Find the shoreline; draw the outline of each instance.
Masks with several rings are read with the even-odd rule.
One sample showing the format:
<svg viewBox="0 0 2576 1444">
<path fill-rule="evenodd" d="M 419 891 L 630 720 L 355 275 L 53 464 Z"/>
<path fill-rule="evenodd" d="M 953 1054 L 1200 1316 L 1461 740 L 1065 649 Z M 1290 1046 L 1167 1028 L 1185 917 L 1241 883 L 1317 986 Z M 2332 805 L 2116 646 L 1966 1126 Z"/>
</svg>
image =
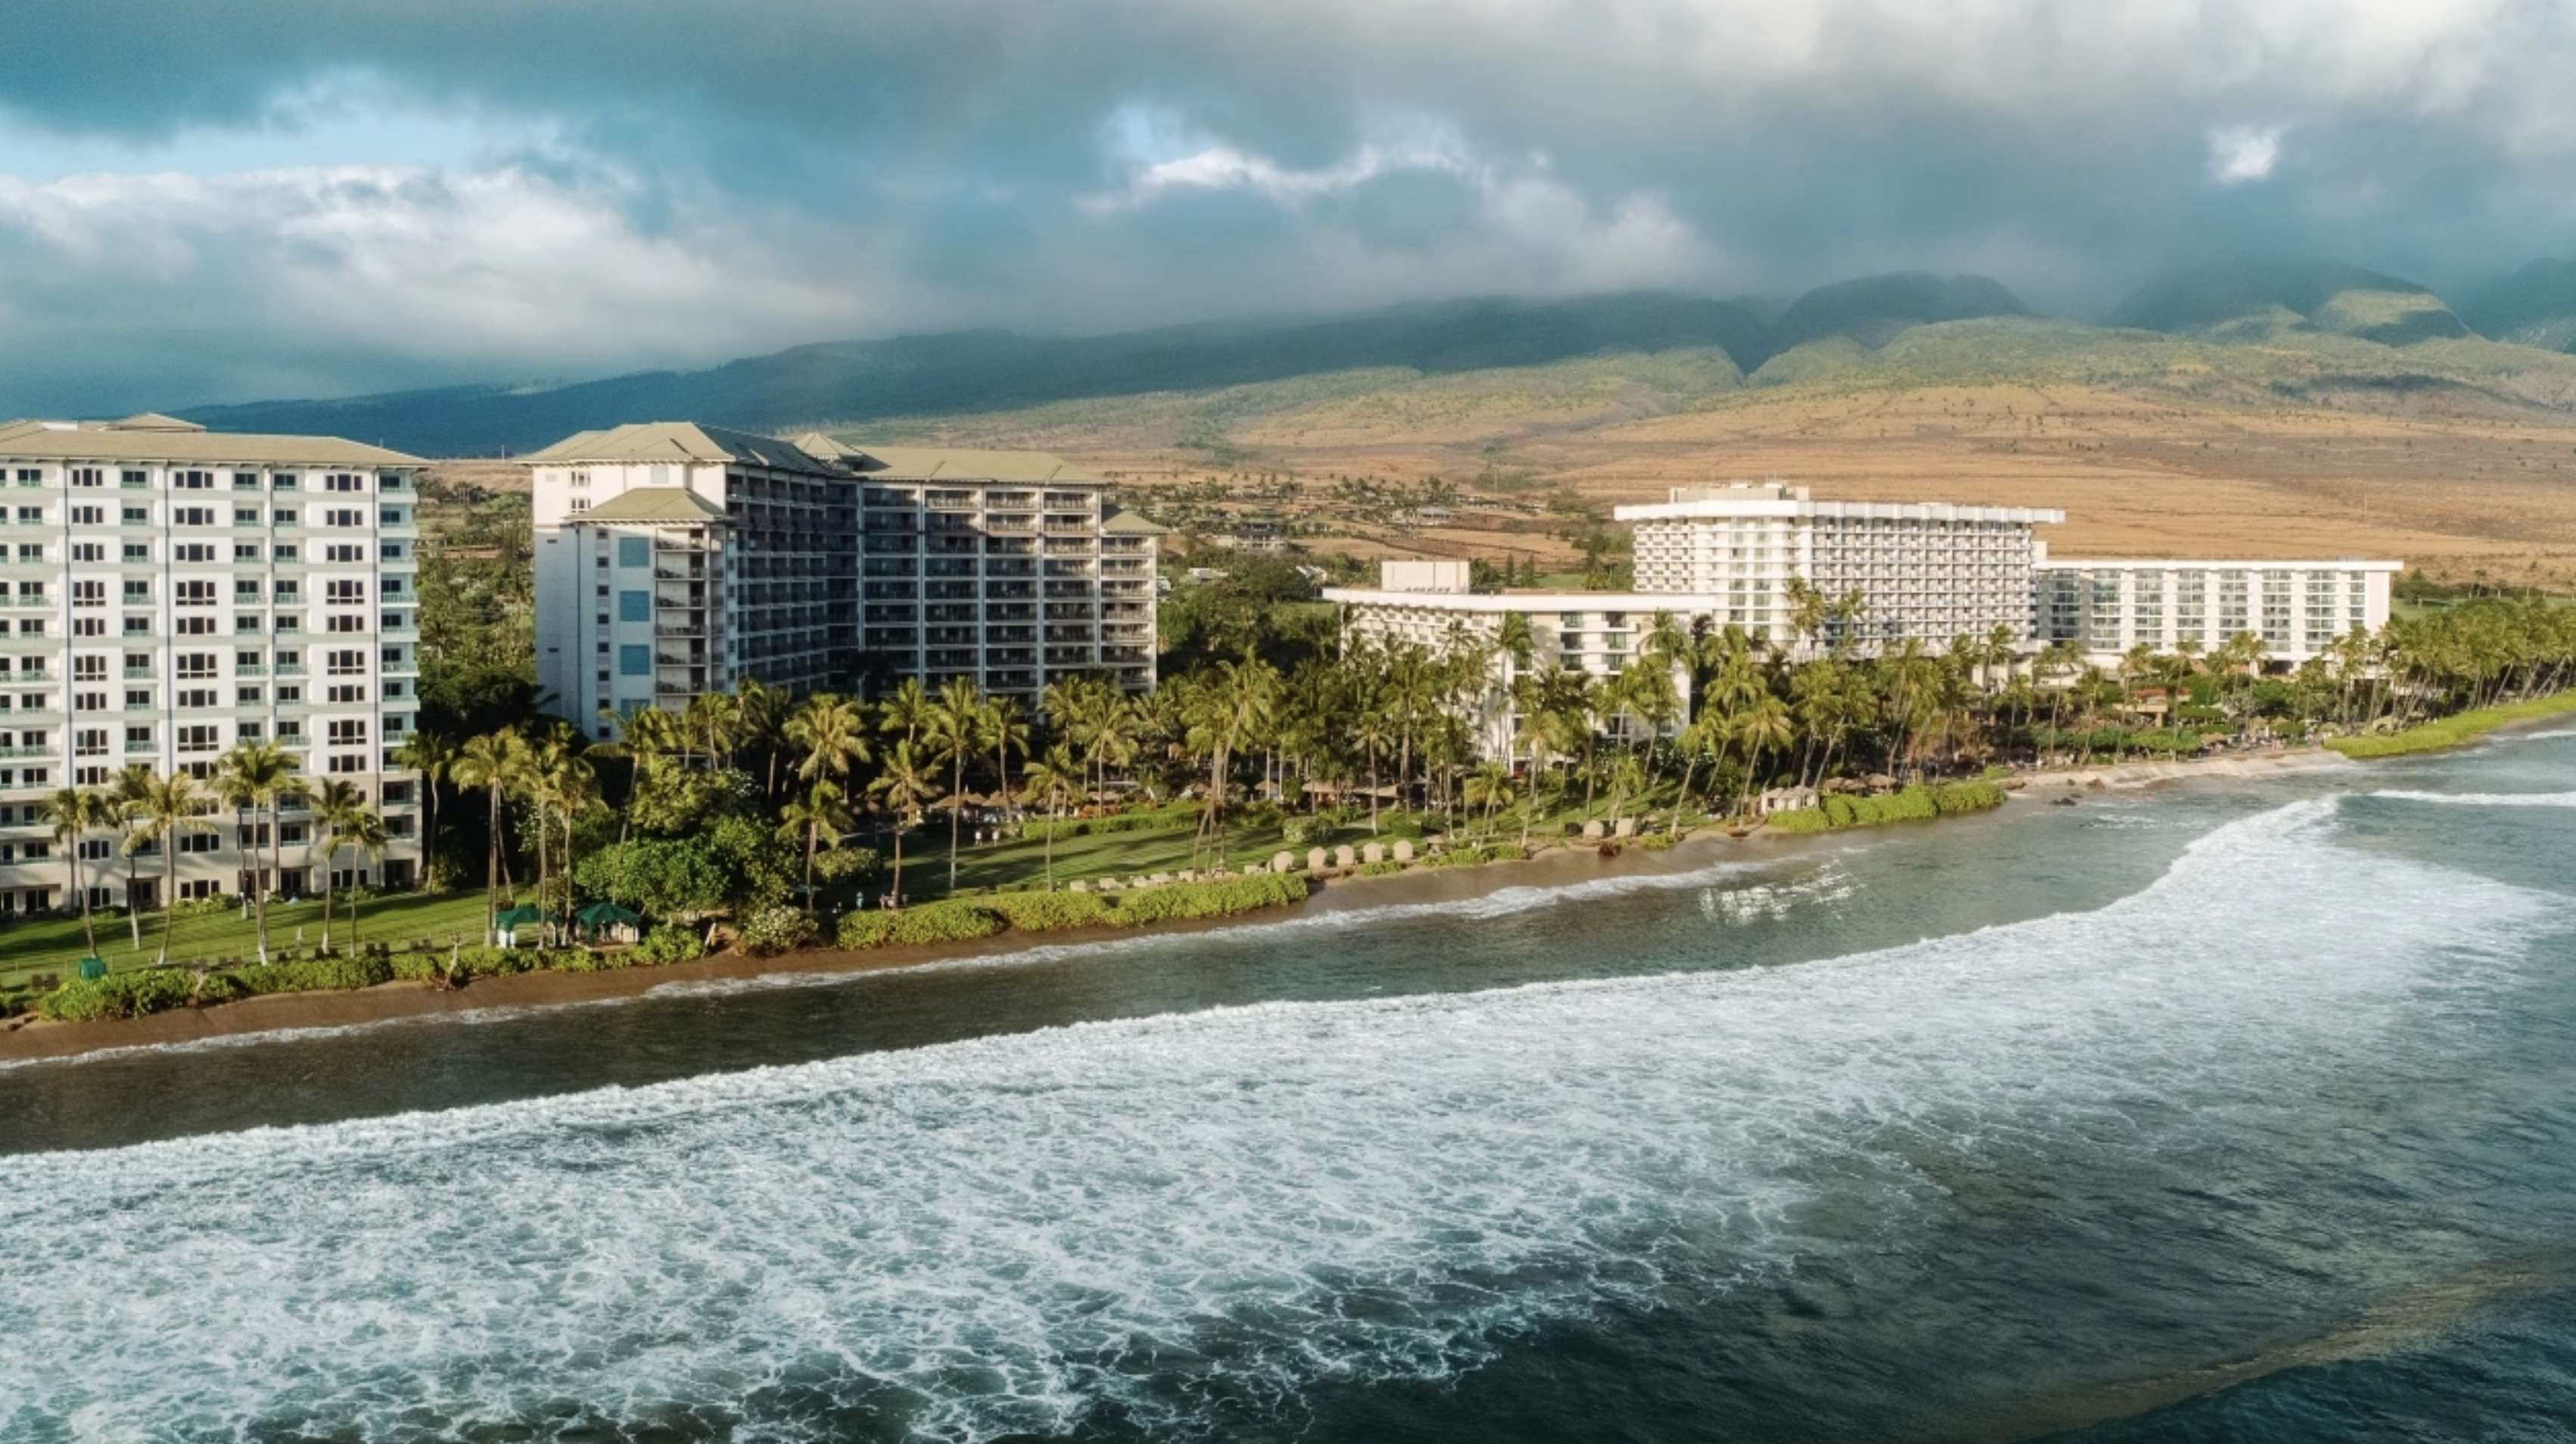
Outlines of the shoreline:
<svg viewBox="0 0 2576 1444">
<path fill-rule="evenodd" d="M 568 1007 L 641 998 L 665 986 L 732 982 L 776 976 L 838 977 L 1007 958 L 1046 949 L 1170 937 L 1340 914 L 1469 900 L 1515 888 L 1558 889 L 1616 877 L 1681 874 L 1731 860 L 1759 861 L 1877 827 L 1847 827 L 1820 833 L 1788 834 L 1758 828 L 1740 839 L 1714 828 L 1700 829 L 1670 849 L 1625 848 L 1606 859 L 1589 846 L 1549 846 L 1527 860 L 1329 880 L 1302 903 L 1224 918 L 1132 928 L 1087 928 L 1035 934 L 1009 932 L 965 943 L 894 946 L 857 952 L 824 946 L 765 957 L 726 955 L 675 964 L 588 973 L 541 971 L 477 979 L 464 988 L 443 992 L 416 982 L 391 982 L 353 991 L 283 993 L 129 1019 L 72 1022 L 19 1019 L 0 1032 L 0 1066 L 62 1061 L 131 1048 L 154 1048 L 537 1008 Z M 2196 779 L 2260 777 L 2363 765 L 2320 747 L 2275 753 L 2135 762 L 2000 777 L 2011 797 L 2033 802 Z"/>
</svg>

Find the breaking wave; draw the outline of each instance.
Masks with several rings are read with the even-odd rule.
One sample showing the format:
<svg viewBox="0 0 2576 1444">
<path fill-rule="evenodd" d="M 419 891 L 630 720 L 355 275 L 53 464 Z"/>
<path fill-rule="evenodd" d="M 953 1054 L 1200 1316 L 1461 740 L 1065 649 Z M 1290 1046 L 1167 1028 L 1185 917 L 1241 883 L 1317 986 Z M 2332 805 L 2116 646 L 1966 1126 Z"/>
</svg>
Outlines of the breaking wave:
<svg viewBox="0 0 2576 1444">
<path fill-rule="evenodd" d="M 2447 793 L 2417 790 L 2389 789 L 2367 794 L 2374 799 L 2468 806 L 2525 807 L 2576 807 L 2576 792 L 2532 793 Z"/>
<path fill-rule="evenodd" d="M 2479 877 L 2337 847 L 2331 801 L 2296 804 L 2210 833 L 2147 890 L 2107 907 L 1806 965 L 1353 1002 L 1277 1004 L 1078 1026 L 638 1088 L 12 1160 L 0 1231 L 0 1427 L 6 1438 L 422 1437 L 656 1433 L 747 1440 L 1059 1433 L 1100 1417 L 1213 1436 L 1284 1411 L 1315 1381 L 1442 1377 L 1475 1365 L 1515 1331 L 1781 1269 L 1804 1252 L 1883 1243 L 1939 1196 L 1925 1160 L 2077 1124 L 2091 1146 L 2151 1151 L 2195 1109 L 2261 1105 L 2423 1023 L 2425 994 L 2507 966 L 2559 904 Z M 1830 1191 L 1832 1226 L 1805 1226 Z"/>
</svg>

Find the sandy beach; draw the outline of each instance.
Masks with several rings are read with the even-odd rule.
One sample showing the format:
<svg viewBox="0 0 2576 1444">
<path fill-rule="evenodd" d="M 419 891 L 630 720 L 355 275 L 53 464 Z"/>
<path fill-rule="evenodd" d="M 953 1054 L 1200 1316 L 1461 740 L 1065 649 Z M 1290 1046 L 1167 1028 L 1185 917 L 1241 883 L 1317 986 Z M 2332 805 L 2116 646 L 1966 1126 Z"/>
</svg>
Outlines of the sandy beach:
<svg viewBox="0 0 2576 1444">
<path fill-rule="evenodd" d="M 597 973 L 538 972 L 479 979 L 448 992 L 408 981 L 352 991 L 282 994 L 125 1020 L 65 1024 L 23 1017 L 0 1026 L 0 1063 L 66 1058 L 103 1050 L 194 1043 L 210 1039 L 500 1010 L 579 1005 L 640 996 L 665 986 L 794 974 L 850 974 L 1008 955 L 1031 949 L 1227 928 L 1322 912 L 1453 902 L 1512 888 L 1553 888 L 1624 875 L 1685 872 L 1738 856 L 1753 860 L 1824 843 L 1838 834 L 1785 835 L 1758 830 L 1742 839 L 1707 829 L 1669 850 L 1628 847 L 1607 859 L 1591 846 L 1550 847 L 1527 861 L 1334 879 L 1321 883 L 1304 904 L 1232 918 L 1135 929 L 1086 929 L 1037 935 L 1007 933 L 975 943 L 853 951 L 818 947 L 767 958 L 727 955 L 681 964 Z M 2319 748 L 2170 761 L 2147 761 L 2019 774 L 2013 795 L 2028 803 L 2191 779 L 2268 777 L 2288 772 L 2364 766 Z"/>
</svg>

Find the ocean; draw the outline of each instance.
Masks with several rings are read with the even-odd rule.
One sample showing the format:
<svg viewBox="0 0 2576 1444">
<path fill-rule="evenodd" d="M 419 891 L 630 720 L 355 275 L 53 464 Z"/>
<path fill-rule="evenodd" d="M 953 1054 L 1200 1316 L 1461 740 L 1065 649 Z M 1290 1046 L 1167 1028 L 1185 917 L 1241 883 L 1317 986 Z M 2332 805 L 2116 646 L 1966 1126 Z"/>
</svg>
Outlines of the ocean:
<svg viewBox="0 0 2576 1444">
<path fill-rule="evenodd" d="M 1651 873 L 1360 912 L 1352 888 L 1301 916 L 1213 932 L 1056 947 L 914 971 L 672 986 L 634 1000 L 121 1052 L 0 1069 L 0 1438 L 15 1440 L 2060 1440 L 2065 1441 L 2564 1440 L 2576 1409 L 2576 732 L 2553 730 L 2429 760 L 2174 787 L 1834 838 L 1802 850 L 1681 850 Z"/>
</svg>

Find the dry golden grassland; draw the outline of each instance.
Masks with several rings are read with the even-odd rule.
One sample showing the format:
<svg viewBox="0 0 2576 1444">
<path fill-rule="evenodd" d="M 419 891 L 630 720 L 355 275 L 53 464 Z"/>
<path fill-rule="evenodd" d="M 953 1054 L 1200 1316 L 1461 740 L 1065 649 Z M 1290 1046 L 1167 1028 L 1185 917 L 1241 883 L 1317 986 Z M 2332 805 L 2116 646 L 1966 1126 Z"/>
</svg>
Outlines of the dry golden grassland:
<svg viewBox="0 0 2576 1444">
<path fill-rule="evenodd" d="M 1377 388 L 1314 396 L 1293 404 L 1216 406 L 1217 432 L 1206 397 L 1139 398 L 914 424 L 907 438 L 1042 447 L 1118 477 L 1143 496 L 1251 476 L 1293 475 L 1305 507 L 1329 514 L 1333 477 L 1361 475 L 1408 483 L 1439 475 L 1476 491 L 1479 477 L 1503 476 L 1523 500 L 1568 493 L 1596 506 L 1661 499 L 1670 485 L 1781 477 L 1827 499 L 1928 500 L 2059 508 L 2069 521 L 2042 532 L 2056 556 L 2395 557 L 2449 579 L 2478 574 L 2576 591 L 2576 414 L 2534 407 L 2428 405 L 2386 410 L 2147 393 L 2072 383 L 1851 387 L 1839 384 L 1728 388 L 1686 398 L 1605 378 L 1526 393 L 1501 383 L 1523 372 L 1409 380 L 1366 372 Z M 1368 556 L 1404 553 L 1570 562 L 1562 521 L 1459 515 L 1433 527 L 1345 526 L 1307 546 Z"/>
</svg>

